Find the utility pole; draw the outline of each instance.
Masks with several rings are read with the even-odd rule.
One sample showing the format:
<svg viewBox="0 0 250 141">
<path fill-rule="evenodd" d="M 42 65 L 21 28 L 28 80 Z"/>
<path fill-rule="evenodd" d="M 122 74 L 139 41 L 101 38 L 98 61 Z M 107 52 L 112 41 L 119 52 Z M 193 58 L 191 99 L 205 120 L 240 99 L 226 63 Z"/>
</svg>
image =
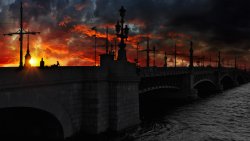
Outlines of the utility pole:
<svg viewBox="0 0 250 141">
<path fill-rule="evenodd" d="M 193 66 L 193 43 L 194 42 L 190 41 L 190 51 L 189 49 L 190 53 L 189 62 L 189 66 L 192 70 Z"/>
<path fill-rule="evenodd" d="M 147 53 L 147 67 L 151 66 L 150 65 L 150 53 L 149 40 L 149 36 L 147 39 L 147 51 L 146 49 Z"/>
<path fill-rule="evenodd" d="M 29 34 L 33 35 L 40 34 L 40 32 L 25 32 L 23 28 L 23 9 L 22 2 L 21 0 L 20 7 L 20 28 L 17 32 L 13 33 L 4 34 L 4 36 L 7 36 L 18 35 L 21 37 L 19 38 L 20 44 L 20 58 L 19 67 L 22 68 L 23 68 L 23 35 L 26 34 L 31 35 Z"/>
<path fill-rule="evenodd" d="M 150 67 L 150 52 L 154 50 L 152 50 L 150 49 L 149 42 L 149 37 L 147 37 L 147 47 L 144 51 L 143 49 L 142 52 L 146 52 L 147 53 L 146 62 L 146 67 Z"/>
<path fill-rule="evenodd" d="M 174 42 L 174 52 L 175 64 L 175 69 L 177 66 L 177 55 L 176 42 Z"/>
<path fill-rule="evenodd" d="M 202 59 L 202 66 L 205 67 L 205 56 L 203 56 Z"/>
<path fill-rule="evenodd" d="M 40 34 L 40 32 L 25 32 L 23 28 L 23 4 L 21 0 L 20 7 L 20 28 L 17 32 L 4 34 L 4 36 L 9 36 L 18 35 L 21 37 L 19 38 L 20 44 L 20 57 L 19 68 L 23 68 L 23 35 L 27 34 L 28 35 L 33 35 Z"/>
<path fill-rule="evenodd" d="M 97 61 L 96 57 L 97 55 L 96 51 L 97 47 L 96 49 L 97 39 L 97 29 L 98 28 L 94 27 L 91 29 L 95 31 L 94 38 L 94 48 L 95 62 L 95 66 L 97 66 Z"/>
<path fill-rule="evenodd" d="M 96 60 L 97 50 L 96 46 L 97 42 L 97 33 L 96 35 L 97 31 L 95 29 L 95 67 L 97 64 L 97 58 Z"/>
<path fill-rule="evenodd" d="M 106 54 L 108 54 L 109 46 L 109 38 L 108 40 L 109 35 L 107 34 L 109 34 L 109 30 L 107 26 L 106 29 Z"/>
<path fill-rule="evenodd" d="M 164 63 L 164 67 L 167 67 L 168 66 L 167 61 L 168 57 L 167 59 L 167 54 L 165 50 Z"/>
<path fill-rule="evenodd" d="M 117 39 L 116 37 L 114 42 L 115 50 L 114 53 L 115 51 L 114 55 L 115 61 L 117 58 Z"/>
<path fill-rule="evenodd" d="M 137 53 L 136 61 L 136 65 L 139 66 L 139 42 L 137 42 L 136 55 Z"/>
<path fill-rule="evenodd" d="M 237 57 L 235 55 L 235 69 L 237 69 Z"/>
<path fill-rule="evenodd" d="M 157 47 L 153 46 L 153 50 L 154 58 L 154 62 L 153 66 L 156 67 L 156 48 Z"/>
<path fill-rule="evenodd" d="M 221 68 L 221 52 L 219 50 L 218 59 L 218 68 Z"/>
<path fill-rule="evenodd" d="M 210 53 L 210 67 L 212 67 L 212 58 Z"/>
</svg>

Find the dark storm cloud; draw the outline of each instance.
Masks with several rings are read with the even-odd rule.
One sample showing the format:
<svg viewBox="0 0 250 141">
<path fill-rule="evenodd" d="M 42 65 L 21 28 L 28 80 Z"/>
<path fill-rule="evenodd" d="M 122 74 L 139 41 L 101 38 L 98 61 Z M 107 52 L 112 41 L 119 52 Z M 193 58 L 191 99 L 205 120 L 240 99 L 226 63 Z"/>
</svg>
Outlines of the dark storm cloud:
<svg viewBox="0 0 250 141">
<path fill-rule="evenodd" d="M 219 47 L 229 47 L 233 48 L 235 47 L 245 49 L 249 49 L 248 41 L 250 37 L 250 11 L 249 4 L 250 6 L 250 1 L 246 0 L 234 1 L 236 0 L 118 0 L 114 1 L 110 0 L 99 0 L 97 3 L 97 9 L 96 14 L 101 17 L 105 21 L 111 22 L 115 20 L 114 17 L 117 17 L 117 13 L 113 13 L 122 5 L 123 5 L 127 8 L 128 12 L 128 19 L 140 19 L 145 22 L 146 28 L 142 31 L 148 33 L 165 34 L 170 31 L 182 32 L 187 34 L 191 34 L 195 39 L 204 41 L 211 46 L 215 48 Z M 163 25 L 167 28 L 164 29 L 158 27 Z"/>
<path fill-rule="evenodd" d="M 246 0 L 160 0 L 23 0 L 25 9 L 24 15 L 25 21 L 35 30 L 41 30 L 49 28 L 51 31 L 50 35 L 42 37 L 48 40 L 69 40 L 70 37 L 76 38 L 76 33 L 69 32 L 77 25 L 85 25 L 89 27 L 107 25 L 113 26 L 119 18 L 118 9 L 123 5 L 127 10 L 126 21 L 135 25 L 134 31 L 138 30 L 140 32 L 133 32 L 129 35 L 144 34 L 153 34 L 159 38 L 152 39 L 152 44 L 155 44 L 160 47 L 169 46 L 171 45 L 169 36 L 169 32 L 175 32 L 191 36 L 195 42 L 196 48 L 213 52 L 221 50 L 233 55 L 235 51 L 239 54 L 247 54 L 246 50 L 250 50 L 250 40 L 250 9 L 248 6 L 250 5 L 250 1 Z M 14 21 L 18 22 L 20 0 L 0 1 L 0 16 L 3 22 L 10 22 Z M 4 31 L 14 25 L 0 24 L 0 28 Z M 72 40 L 69 46 L 80 46 L 76 39 L 70 39 Z M 208 46 L 209 48 L 205 50 L 203 46 Z M 98 30 L 100 31 L 104 33 L 106 30 Z M 89 40 L 82 44 L 88 44 Z M 59 33 L 68 35 L 57 35 Z"/>
<path fill-rule="evenodd" d="M 178 28 L 186 28 L 201 32 L 202 33 L 213 33 L 208 40 L 213 42 L 214 41 L 228 43 L 228 44 L 233 43 L 233 44 L 246 41 L 249 39 L 250 23 L 249 25 L 250 11 L 249 6 L 250 2 L 245 0 L 238 1 L 232 0 L 210 0 L 210 7 L 208 11 L 203 11 L 199 13 L 198 11 L 194 12 L 197 14 L 184 14 L 173 18 L 171 24 Z"/>
<path fill-rule="evenodd" d="M 114 17 L 117 17 L 118 13 L 117 14 L 117 9 L 119 9 L 121 5 L 125 6 L 127 10 L 127 17 L 130 19 L 140 19 L 146 23 L 147 24 L 146 31 L 150 31 L 154 30 L 161 25 L 165 24 L 168 26 L 175 26 L 173 25 L 169 25 L 168 21 L 173 21 L 178 17 L 184 15 L 193 15 L 197 14 L 196 12 L 202 13 L 202 12 L 207 10 L 208 9 L 204 6 L 208 3 L 204 0 L 198 0 L 194 1 L 190 0 L 118 0 L 114 1 L 110 0 L 101 0 L 97 1 L 97 9 L 96 14 L 102 18 L 104 19 L 102 20 L 114 21 Z M 194 7 L 196 7 L 195 9 L 194 11 Z"/>
<path fill-rule="evenodd" d="M 24 2 L 28 3 L 28 8 L 25 13 L 29 19 L 36 18 L 53 14 L 57 19 L 40 19 L 43 23 L 47 21 L 54 20 L 58 22 L 64 19 L 65 16 L 69 16 L 75 21 L 72 23 L 80 23 L 82 21 L 86 23 L 97 17 L 99 23 L 114 23 L 118 18 L 118 14 L 117 9 L 119 9 L 121 5 L 124 5 L 128 11 L 127 19 L 133 20 L 134 19 L 139 19 L 144 22 L 146 26 L 140 31 L 147 33 L 165 34 L 169 31 L 185 32 L 188 34 L 192 34 L 192 32 L 197 32 L 200 38 L 210 42 L 222 42 L 235 44 L 239 42 L 242 42 L 249 38 L 250 26 L 250 7 L 249 9 L 250 2 L 246 0 L 234 1 L 236 0 L 25 0 Z M 15 15 L 19 12 L 19 4 L 20 0 L 9 2 L 0 1 L 0 5 L 10 4 L 9 10 Z M 75 4 L 83 4 L 88 5 L 80 12 L 75 10 Z M 96 1 L 96 9 L 93 9 L 93 5 Z M 165 25 L 165 29 L 159 28 Z M 93 13 L 89 12 L 92 10 Z"/>
</svg>

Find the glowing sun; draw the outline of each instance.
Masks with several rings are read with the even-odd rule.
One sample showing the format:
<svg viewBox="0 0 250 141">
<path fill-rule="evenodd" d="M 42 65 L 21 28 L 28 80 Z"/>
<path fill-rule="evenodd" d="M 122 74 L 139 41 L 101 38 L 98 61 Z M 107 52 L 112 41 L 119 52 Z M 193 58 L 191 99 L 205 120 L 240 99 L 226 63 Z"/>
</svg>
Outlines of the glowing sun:
<svg viewBox="0 0 250 141">
<path fill-rule="evenodd" d="M 32 58 L 31 60 L 30 58 L 29 64 L 30 62 L 31 66 L 34 66 L 36 64 L 36 60 Z"/>
</svg>

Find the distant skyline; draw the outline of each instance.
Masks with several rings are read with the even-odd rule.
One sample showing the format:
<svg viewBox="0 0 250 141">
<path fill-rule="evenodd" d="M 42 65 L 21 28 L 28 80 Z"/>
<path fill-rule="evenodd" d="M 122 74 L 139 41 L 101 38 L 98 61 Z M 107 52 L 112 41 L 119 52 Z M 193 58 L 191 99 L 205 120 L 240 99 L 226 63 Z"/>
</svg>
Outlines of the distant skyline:
<svg viewBox="0 0 250 141">
<path fill-rule="evenodd" d="M 239 56 L 242 63 L 247 63 L 250 58 L 249 52 L 250 50 L 250 8 L 249 10 L 250 1 L 244 0 L 234 1 L 236 0 L 23 0 L 24 6 L 24 24 L 26 30 L 41 31 L 40 35 L 30 37 L 31 39 L 30 51 L 35 65 L 39 65 L 39 61 L 44 57 L 45 65 L 49 66 L 55 64 L 58 60 L 62 66 L 93 66 L 95 62 L 94 59 L 94 31 L 90 29 L 97 26 L 97 52 L 100 54 L 105 52 L 105 35 L 106 27 L 110 27 L 110 34 L 109 38 L 112 43 L 115 39 L 114 30 L 114 26 L 119 18 L 118 10 L 123 5 L 127 11 L 125 19 L 130 28 L 130 34 L 127 44 L 127 54 L 129 61 L 133 62 L 136 57 L 136 47 L 138 41 L 142 50 L 146 48 L 145 37 L 150 36 L 150 47 L 156 46 L 156 49 L 160 51 L 156 56 L 156 64 L 163 67 L 164 61 L 164 50 L 169 54 L 173 54 L 173 39 L 177 42 L 177 53 L 188 54 L 189 46 L 188 40 L 193 40 L 194 44 L 195 55 L 204 55 L 208 58 L 211 54 L 213 60 L 217 59 L 219 49 L 222 53 L 222 57 L 226 64 L 229 58 L 232 64 L 235 56 Z M 0 15 L 1 19 L 0 24 L 1 34 L 10 32 L 14 32 L 18 30 L 20 0 L 0 1 Z M 1 49 L 0 56 L 0 66 L 18 66 L 19 62 L 19 41 L 18 36 L 14 36 L 8 37 L 0 36 L 0 45 Z M 182 58 L 178 57 L 178 64 L 186 65 L 189 58 Z M 142 66 L 145 65 L 146 54 L 141 52 L 140 55 L 140 62 L 143 62 Z M 24 49 L 24 56 L 26 52 L 26 44 L 27 36 L 25 36 Z M 174 57 L 169 56 L 169 61 Z M 151 61 L 153 62 L 153 53 Z"/>
</svg>

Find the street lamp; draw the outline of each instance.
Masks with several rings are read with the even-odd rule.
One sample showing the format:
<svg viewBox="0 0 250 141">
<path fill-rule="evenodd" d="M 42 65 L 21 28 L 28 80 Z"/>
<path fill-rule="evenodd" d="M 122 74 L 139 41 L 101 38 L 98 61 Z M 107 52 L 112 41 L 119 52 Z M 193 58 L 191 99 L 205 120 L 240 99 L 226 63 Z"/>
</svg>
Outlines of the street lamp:
<svg viewBox="0 0 250 141">
<path fill-rule="evenodd" d="M 122 6 L 120 10 L 119 10 L 121 18 L 121 20 L 116 22 L 118 23 L 115 25 L 116 33 L 117 37 L 121 39 L 119 44 L 118 59 L 120 61 L 127 61 L 125 46 L 126 48 L 126 45 L 124 41 L 125 38 L 127 40 L 129 32 L 129 29 L 127 25 L 126 24 L 124 28 L 124 21 L 125 23 L 124 19 L 126 11 L 123 6 Z"/>
<path fill-rule="evenodd" d="M 94 40 L 94 51 L 95 53 L 94 52 L 95 60 L 95 66 L 97 66 L 97 62 L 96 55 L 97 55 L 96 50 L 97 36 L 97 27 L 92 27 L 92 30 L 96 31 L 95 32 L 94 36 L 93 34 Z"/>
</svg>

